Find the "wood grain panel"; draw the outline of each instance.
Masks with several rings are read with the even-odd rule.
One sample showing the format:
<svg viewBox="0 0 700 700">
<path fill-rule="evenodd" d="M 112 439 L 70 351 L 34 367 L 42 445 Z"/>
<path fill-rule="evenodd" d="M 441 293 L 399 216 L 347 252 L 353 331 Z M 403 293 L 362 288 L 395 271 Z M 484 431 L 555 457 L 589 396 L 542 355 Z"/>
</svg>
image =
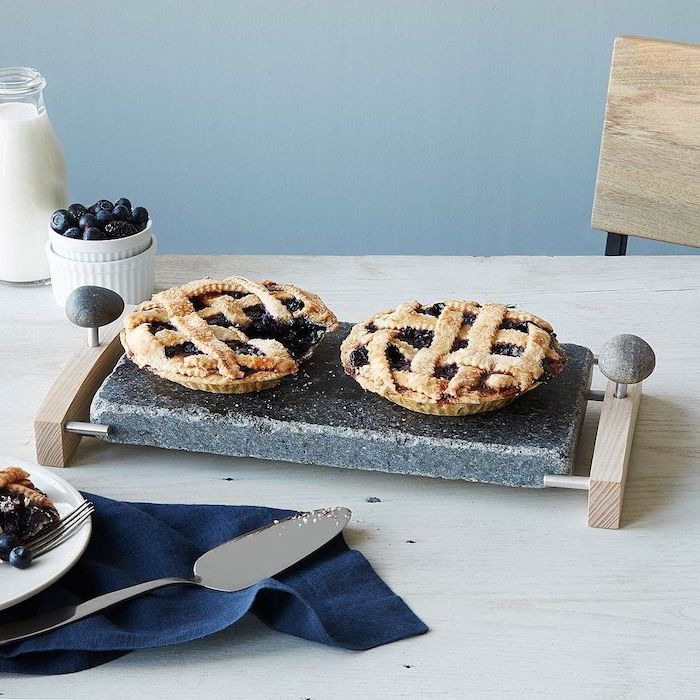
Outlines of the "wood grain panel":
<svg viewBox="0 0 700 700">
<path fill-rule="evenodd" d="M 46 466 L 63 467 L 67 466 L 81 439 L 80 435 L 66 432 L 63 426 L 68 421 L 88 421 L 90 404 L 95 393 L 106 376 L 110 373 L 123 351 L 119 338 L 122 322 L 118 321 L 101 330 L 101 344 L 97 347 L 85 347 L 75 353 L 58 376 L 47 393 L 35 416 L 34 427 L 36 458 L 38 463 Z"/>
<path fill-rule="evenodd" d="M 627 397 L 619 399 L 614 396 L 615 382 L 608 382 L 602 407 L 599 426 L 596 438 L 590 473 L 588 507 L 588 524 L 592 527 L 611 529 L 616 529 L 620 527 L 624 493 L 633 438 L 642 392 L 642 383 L 629 385 Z"/>
<path fill-rule="evenodd" d="M 700 46 L 669 42 L 639 37 L 620 37 L 615 40 L 608 91 L 592 217 L 592 228 L 692 246 L 700 247 Z"/>
</svg>

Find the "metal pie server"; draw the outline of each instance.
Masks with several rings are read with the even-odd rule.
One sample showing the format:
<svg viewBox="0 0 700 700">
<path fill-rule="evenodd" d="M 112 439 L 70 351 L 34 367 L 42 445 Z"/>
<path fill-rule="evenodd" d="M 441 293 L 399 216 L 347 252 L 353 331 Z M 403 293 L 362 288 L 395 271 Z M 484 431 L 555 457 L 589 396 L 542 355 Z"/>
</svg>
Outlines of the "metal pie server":
<svg viewBox="0 0 700 700">
<path fill-rule="evenodd" d="M 171 577 L 149 581 L 108 593 L 79 604 L 67 606 L 36 617 L 0 626 L 0 644 L 18 641 L 36 636 L 74 622 L 118 604 L 162 587 L 177 584 L 189 584 L 226 592 L 234 592 L 244 589 L 297 563 L 341 532 L 351 518 L 351 510 L 341 507 L 316 510 L 280 520 L 230 540 L 204 553 L 194 564 L 194 576 L 190 578 Z"/>
</svg>

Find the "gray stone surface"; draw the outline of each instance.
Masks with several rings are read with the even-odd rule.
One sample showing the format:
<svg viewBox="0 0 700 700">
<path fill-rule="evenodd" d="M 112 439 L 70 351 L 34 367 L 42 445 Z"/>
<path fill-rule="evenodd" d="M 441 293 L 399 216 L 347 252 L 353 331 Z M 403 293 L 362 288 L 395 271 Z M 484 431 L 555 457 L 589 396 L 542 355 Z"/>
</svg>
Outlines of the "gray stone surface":
<svg viewBox="0 0 700 700">
<path fill-rule="evenodd" d="M 643 339 L 637 336 L 628 334 L 620 334 L 609 339 L 601 346 L 598 363 L 601 372 L 609 379 L 615 382 L 627 384 L 634 384 L 644 380 L 654 371 L 656 359 L 654 351 Z"/>
<path fill-rule="evenodd" d="M 116 320 L 121 314 L 124 308 L 124 302 L 121 296 L 112 290 L 96 286 L 86 285 L 74 289 L 67 298 L 65 304 L 65 314 L 71 322 L 81 327 L 90 328 L 96 328 L 104 326 Z"/>
<path fill-rule="evenodd" d="M 565 345 L 569 361 L 563 373 L 549 384 L 537 388 L 501 411 L 465 417 L 438 417 L 413 413 L 364 390 L 343 372 L 339 359 L 339 345 L 351 326 L 343 323 L 340 331 L 329 336 L 296 377 L 285 379 L 277 388 L 256 394 L 220 395 L 192 391 L 143 371 L 123 357 L 96 395 L 91 408 L 91 421 L 111 425 L 109 441 L 229 455 L 242 455 L 281 460 L 532 487 L 542 487 L 544 473 L 571 474 L 576 446 L 585 409 L 592 355 L 586 347 Z"/>
</svg>

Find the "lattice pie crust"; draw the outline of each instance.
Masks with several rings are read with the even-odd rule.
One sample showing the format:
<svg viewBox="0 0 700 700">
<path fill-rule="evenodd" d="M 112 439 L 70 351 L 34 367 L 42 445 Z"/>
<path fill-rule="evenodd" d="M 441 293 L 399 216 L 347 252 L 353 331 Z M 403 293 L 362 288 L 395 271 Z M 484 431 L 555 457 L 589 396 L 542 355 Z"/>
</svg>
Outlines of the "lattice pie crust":
<svg viewBox="0 0 700 700">
<path fill-rule="evenodd" d="M 257 283 L 241 277 L 233 276 L 222 280 L 206 279 L 191 282 L 154 295 L 151 300 L 141 304 L 126 317 L 121 339 L 129 358 L 139 366 L 188 388 L 219 393 L 244 393 L 273 387 L 285 376 L 296 373 L 300 362 L 308 358 L 326 333 L 336 328 L 338 321 L 317 295 L 294 286 L 267 281 Z"/>
<path fill-rule="evenodd" d="M 413 411 L 441 415 L 461 415 L 499 409 L 562 371 L 566 358 L 549 323 L 533 314 L 494 303 L 482 305 L 473 301 L 452 300 L 426 306 L 414 301 L 377 314 L 365 322 L 354 326 L 341 347 L 341 358 L 345 371 L 356 379 L 362 387 Z"/>
</svg>

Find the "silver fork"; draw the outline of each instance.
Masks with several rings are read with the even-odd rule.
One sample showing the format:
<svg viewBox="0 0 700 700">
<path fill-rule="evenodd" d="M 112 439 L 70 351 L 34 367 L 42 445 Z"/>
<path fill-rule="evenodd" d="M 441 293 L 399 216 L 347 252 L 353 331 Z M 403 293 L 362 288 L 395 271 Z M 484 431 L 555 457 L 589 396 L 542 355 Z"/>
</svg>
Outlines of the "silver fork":
<svg viewBox="0 0 700 700">
<path fill-rule="evenodd" d="M 45 554 L 61 544 L 74 535 L 88 519 L 95 509 L 92 503 L 86 500 L 71 512 L 52 525 L 44 529 L 32 537 L 22 542 L 22 545 L 29 547 L 32 553 L 32 560 Z"/>
</svg>

